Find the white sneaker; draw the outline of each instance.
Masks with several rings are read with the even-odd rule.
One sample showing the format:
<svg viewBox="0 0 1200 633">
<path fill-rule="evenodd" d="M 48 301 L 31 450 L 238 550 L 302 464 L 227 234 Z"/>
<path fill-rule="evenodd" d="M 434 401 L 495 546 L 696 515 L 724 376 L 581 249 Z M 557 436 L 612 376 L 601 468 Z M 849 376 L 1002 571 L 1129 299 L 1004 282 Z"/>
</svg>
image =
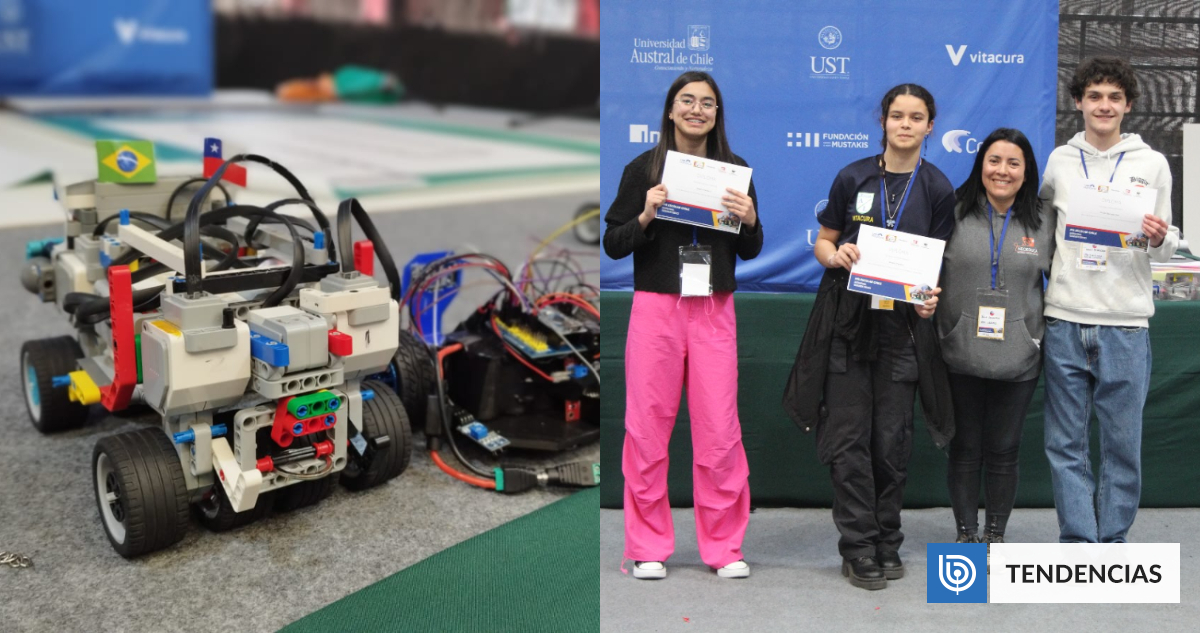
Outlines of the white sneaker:
<svg viewBox="0 0 1200 633">
<path fill-rule="evenodd" d="M 640 579 L 662 579 L 666 577 L 666 571 L 665 566 L 662 562 L 652 561 L 644 561 L 642 562 L 635 562 L 633 573 L 634 577 Z"/>
<path fill-rule="evenodd" d="M 729 564 L 717 570 L 718 576 L 722 578 L 743 578 L 748 577 L 750 572 L 748 564 L 743 559 Z"/>
</svg>

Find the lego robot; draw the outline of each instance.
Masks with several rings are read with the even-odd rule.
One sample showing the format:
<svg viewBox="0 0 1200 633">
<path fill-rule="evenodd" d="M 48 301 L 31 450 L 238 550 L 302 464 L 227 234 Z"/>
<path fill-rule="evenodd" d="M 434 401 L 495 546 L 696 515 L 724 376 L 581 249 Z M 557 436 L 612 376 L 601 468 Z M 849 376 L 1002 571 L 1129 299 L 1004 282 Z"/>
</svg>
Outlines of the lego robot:
<svg viewBox="0 0 1200 633">
<path fill-rule="evenodd" d="M 69 215 L 64 239 L 30 243 L 22 279 L 28 289 L 68 313 L 77 335 L 29 341 L 21 348 L 21 369 L 30 419 L 40 432 L 51 433 L 82 426 L 95 403 L 112 412 L 142 402 L 161 417 L 161 424 L 101 438 L 92 453 L 93 484 L 103 527 L 114 549 L 127 559 L 168 547 L 183 538 L 192 506 L 205 526 L 220 531 L 246 524 L 273 510 L 286 511 L 316 503 L 331 493 L 336 481 L 352 491 L 375 487 L 400 475 L 410 462 L 411 432 L 405 409 L 394 390 L 369 378 L 388 369 L 399 345 L 398 283 L 391 257 L 356 200 L 343 201 L 338 210 L 338 235 L 343 256 L 350 253 L 351 219 L 372 239 L 356 252 L 379 254 L 392 288 L 358 271 L 348 255 L 338 264 L 328 221 L 296 178 L 276 163 L 257 155 L 240 155 L 227 162 L 265 163 L 294 185 L 299 196 L 259 208 L 208 200 L 225 167 L 207 180 L 161 179 L 152 186 L 86 182 L 68 186 L 64 200 Z M 171 220 L 174 198 L 188 183 L 204 182 L 192 198 L 182 221 Z M 317 224 L 276 212 L 288 204 L 311 208 Z"/>
</svg>

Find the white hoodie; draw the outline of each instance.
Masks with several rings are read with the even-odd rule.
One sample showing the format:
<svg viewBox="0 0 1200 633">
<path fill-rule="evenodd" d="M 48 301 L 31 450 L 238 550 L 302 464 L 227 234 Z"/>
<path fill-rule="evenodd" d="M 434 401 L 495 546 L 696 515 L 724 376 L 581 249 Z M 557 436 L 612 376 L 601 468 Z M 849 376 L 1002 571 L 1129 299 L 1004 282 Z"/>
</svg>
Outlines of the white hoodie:
<svg viewBox="0 0 1200 633">
<path fill-rule="evenodd" d="M 1166 262 L 1175 254 L 1179 240 L 1179 229 L 1171 225 L 1160 247 L 1150 247 L 1148 253 L 1130 249 L 1108 248 L 1106 271 L 1080 270 L 1080 243 L 1064 241 L 1066 211 L 1071 188 L 1085 174 L 1080 155 L 1082 149 L 1090 178 L 1095 181 L 1107 182 L 1111 173 L 1113 185 L 1158 189 L 1154 214 L 1171 224 L 1171 175 L 1165 156 L 1152 149 L 1136 134 L 1122 134 L 1119 142 L 1109 150 L 1101 152 L 1084 140 L 1084 132 L 1080 132 L 1065 145 L 1057 147 L 1048 159 L 1039 196 L 1057 211 L 1056 251 L 1052 265 L 1051 277 L 1045 296 L 1045 316 L 1083 324 L 1134 327 L 1148 327 L 1148 318 L 1154 314 L 1150 261 Z M 1123 151 L 1124 155 L 1118 166 L 1118 158 Z"/>
</svg>

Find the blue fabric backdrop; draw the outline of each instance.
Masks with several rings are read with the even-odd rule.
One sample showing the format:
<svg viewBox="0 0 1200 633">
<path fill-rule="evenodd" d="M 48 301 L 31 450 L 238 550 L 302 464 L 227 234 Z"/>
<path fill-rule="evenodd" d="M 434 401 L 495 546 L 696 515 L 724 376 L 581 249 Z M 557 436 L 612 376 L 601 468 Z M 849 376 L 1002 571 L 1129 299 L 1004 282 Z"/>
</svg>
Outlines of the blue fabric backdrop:
<svg viewBox="0 0 1200 633">
<path fill-rule="evenodd" d="M 0 95 L 125 95 L 129 94 L 202 95 L 210 93 L 213 85 L 213 18 L 208 0 L 0 0 Z"/>
<path fill-rule="evenodd" d="M 880 152 L 879 100 L 890 87 L 908 81 L 926 86 L 936 98 L 938 113 L 925 158 L 943 170 L 957 188 L 969 173 L 979 142 L 997 127 L 1016 127 L 1029 137 L 1041 165 L 1054 146 L 1057 75 L 1058 3 L 1054 0 L 1015 0 L 1003 3 L 980 3 L 970 0 L 799 2 L 792 0 L 662 0 L 605 0 L 601 6 L 601 200 L 605 212 L 615 196 L 624 165 L 658 140 L 662 104 L 669 85 L 685 69 L 710 71 L 723 91 L 727 130 L 732 149 L 752 166 L 765 231 L 765 248 L 758 258 L 738 265 L 739 289 L 768 292 L 815 291 L 823 268 L 810 256 L 818 227 L 814 214 L 823 206 L 834 176 L 847 163 Z M 602 256 L 602 289 L 632 290 L 632 258 L 615 261 Z"/>
</svg>

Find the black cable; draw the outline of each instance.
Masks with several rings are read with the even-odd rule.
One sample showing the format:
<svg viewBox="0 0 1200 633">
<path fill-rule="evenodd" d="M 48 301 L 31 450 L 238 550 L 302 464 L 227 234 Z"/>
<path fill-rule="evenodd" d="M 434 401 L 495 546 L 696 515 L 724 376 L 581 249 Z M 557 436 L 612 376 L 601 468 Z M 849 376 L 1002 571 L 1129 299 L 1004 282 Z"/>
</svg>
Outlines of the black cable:
<svg viewBox="0 0 1200 633">
<path fill-rule="evenodd" d="M 439 411 L 447 441 L 456 457 L 461 463 L 477 475 L 487 479 L 495 479 L 494 473 L 477 467 L 465 458 L 456 444 L 454 435 L 449 416 L 449 403 L 445 393 L 436 349 L 427 346 L 427 356 L 434 366 L 439 402 Z"/>
<path fill-rule="evenodd" d="M 313 212 L 321 217 L 325 217 L 324 214 L 314 202 L 302 199 L 294 198 L 274 202 L 267 205 L 263 210 L 274 211 L 281 207 L 291 205 L 303 205 L 309 207 Z M 277 222 L 273 216 L 267 216 L 264 215 L 254 218 L 248 223 L 244 238 L 248 244 L 252 241 L 253 236 L 259 225 L 264 222 L 271 223 Z M 310 232 L 315 234 L 315 229 L 310 225 L 305 222 L 302 226 Z M 289 216 L 289 220 L 295 223 L 302 222 Z M 333 237 L 326 235 L 327 239 L 331 239 Z"/>
<path fill-rule="evenodd" d="M 400 297 L 401 281 L 395 263 L 390 254 L 385 242 L 370 218 L 357 199 L 350 198 L 339 203 L 338 216 L 339 240 L 343 242 L 343 271 L 345 271 L 346 261 L 350 262 L 350 270 L 354 270 L 352 252 L 345 250 L 345 245 L 350 236 L 350 230 L 343 231 L 343 226 L 349 226 L 348 216 L 352 216 L 374 247 L 375 254 L 379 259 L 390 285 L 392 298 L 398 301 Z"/>
<path fill-rule="evenodd" d="M 199 243 L 198 239 L 199 219 L 199 206 L 219 181 L 228 167 L 241 162 L 255 162 L 268 166 L 289 181 L 296 189 L 302 199 L 312 202 L 312 197 L 296 177 L 284 167 L 265 157 L 253 154 L 239 154 L 222 164 L 192 198 L 188 206 L 184 229 L 184 259 L 186 291 L 190 294 L 200 293 L 202 286 L 202 279 L 200 271 Z M 329 233 L 328 219 L 321 213 L 314 211 L 318 226 L 327 234 Z M 333 239 L 326 241 L 330 261 L 336 261 L 336 251 Z M 289 229 L 294 235 L 296 246 L 300 246 L 294 227 L 289 223 Z"/>
<path fill-rule="evenodd" d="M 170 220 L 172 216 L 173 204 L 176 198 L 187 186 L 198 183 L 203 183 L 208 180 L 203 177 L 196 177 L 188 180 L 179 185 L 172 193 L 168 200 L 165 213 L 165 219 Z M 219 181 L 216 186 L 221 190 L 225 197 L 226 207 L 230 204 L 232 200 L 228 190 Z"/>
</svg>

